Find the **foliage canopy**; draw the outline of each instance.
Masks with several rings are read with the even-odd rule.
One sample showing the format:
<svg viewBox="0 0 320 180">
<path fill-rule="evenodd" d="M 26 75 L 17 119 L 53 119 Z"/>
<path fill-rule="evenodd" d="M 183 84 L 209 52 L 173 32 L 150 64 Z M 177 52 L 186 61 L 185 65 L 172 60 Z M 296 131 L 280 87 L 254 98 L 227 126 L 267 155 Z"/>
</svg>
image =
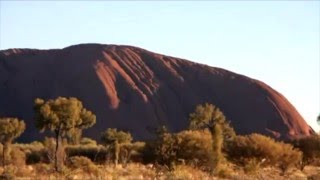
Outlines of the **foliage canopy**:
<svg viewBox="0 0 320 180">
<path fill-rule="evenodd" d="M 36 123 L 36 127 L 42 131 L 48 129 L 55 132 L 59 132 L 60 135 L 64 135 L 69 132 L 75 129 L 85 129 L 90 127 L 94 125 L 96 121 L 96 116 L 90 111 L 84 108 L 81 101 L 76 98 L 70 97 L 72 98 L 58 97 L 58 99 L 45 101 L 42 99 L 37 98 L 35 101 L 35 107 L 34 105 Z"/>
<path fill-rule="evenodd" d="M 115 128 L 108 128 L 107 130 L 102 133 L 102 137 L 101 138 L 102 142 L 106 144 L 107 145 L 112 145 L 116 140 L 118 144 L 130 143 L 132 141 L 132 137 L 130 133 L 122 131 L 119 131 Z"/>
<path fill-rule="evenodd" d="M 189 125 L 191 129 L 209 129 L 212 134 L 215 130 L 215 125 L 218 124 L 221 126 L 221 129 L 225 140 L 231 139 L 235 137 L 235 133 L 233 129 L 229 124 L 229 123 L 221 110 L 217 107 L 211 104 L 206 103 L 203 105 L 198 105 L 193 113 L 191 113 L 189 118 L 190 124 L 191 125 Z"/>
<path fill-rule="evenodd" d="M 0 143 L 4 144 L 6 143 L 10 143 L 15 139 L 21 135 L 24 131 L 26 127 L 25 122 L 16 118 L 0 118 Z"/>
</svg>

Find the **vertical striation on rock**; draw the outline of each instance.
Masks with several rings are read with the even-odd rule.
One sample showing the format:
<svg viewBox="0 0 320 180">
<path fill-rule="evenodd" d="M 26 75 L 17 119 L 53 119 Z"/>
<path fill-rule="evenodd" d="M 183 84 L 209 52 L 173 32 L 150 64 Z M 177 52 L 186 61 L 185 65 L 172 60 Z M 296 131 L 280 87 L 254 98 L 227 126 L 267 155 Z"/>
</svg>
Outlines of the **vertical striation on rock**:
<svg viewBox="0 0 320 180">
<path fill-rule="evenodd" d="M 98 139 L 101 131 L 109 127 L 114 127 L 131 131 L 135 139 L 147 139 L 152 137 L 151 129 L 165 125 L 172 131 L 177 131 L 187 128 L 189 113 L 193 111 L 197 104 L 208 102 L 217 105 L 225 114 L 238 133 L 247 134 L 255 132 L 273 136 L 282 139 L 293 138 L 313 134 L 314 132 L 288 100 L 281 94 L 262 82 L 254 79 L 219 68 L 208 66 L 177 58 L 154 53 L 137 47 L 95 44 L 80 44 L 61 49 L 47 50 L 23 49 L 12 49 L 0 51 L 0 116 L 14 116 L 25 120 L 27 124 L 27 131 L 21 136 L 21 141 L 29 141 L 40 138 L 38 131 L 34 128 L 33 111 L 33 100 L 37 97 L 47 99 L 62 96 L 73 96 L 81 100 L 87 108 L 93 111 L 97 116 L 97 124 L 92 128 L 85 131 L 85 135 Z"/>
</svg>

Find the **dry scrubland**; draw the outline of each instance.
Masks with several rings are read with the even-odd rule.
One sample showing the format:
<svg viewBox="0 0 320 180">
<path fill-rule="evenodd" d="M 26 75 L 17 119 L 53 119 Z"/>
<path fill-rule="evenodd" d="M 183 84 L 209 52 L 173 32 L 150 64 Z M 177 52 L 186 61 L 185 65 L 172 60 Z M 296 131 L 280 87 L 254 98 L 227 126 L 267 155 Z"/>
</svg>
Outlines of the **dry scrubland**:
<svg viewBox="0 0 320 180">
<path fill-rule="evenodd" d="M 210 143 L 212 136 L 208 130 L 194 131 L 189 130 L 176 133 L 161 132 L 157 140 L 149 142 L 132 142 L 127 144 L 123 144 L 120 148 L 118 160 L 115 161 L 115 150 L 113 146 L 108 146 L 97 144 L 94 140 L 87 138 L 82 138 L 79 145 L 70 145 L 66 140 L 62 143 L 65 150 L 61 157 L 63 158 L 64 164 L 60 172 L 56 171 L 54 166 L 55 148 L 55 142 L 54 138 L 47 138 L 42 142 L 35 142 L 28 144 L 11 144 L 10 151 L 7 156 L 5 168 L 0 167 L 1 179 L 98 179 L 208 179 L 284 179 L 320 179 L 320 165 L 319 161 L 320 143 L 318 136 L 310 137 L 299 141 L 300 148 L 305 152 L 300 154 L 301 151 L 293 151 L 293 156 L 284 164 L 290 155 L 290 149 L 285 150 L 283 147 L 295 149 L 292 145 L 280 142 L 277 142 L 270 138 L 257 134 L 245 136 L 237 136 L 232 144 L 228 146 L 229 150 L 225 147 L 223 151 L 223 155 L 224 159 L 217 165 L 212 157 L 215 156 Z M 2 148 L 0 143 L 0 154 L 2 154 Z M 287 155 L 280 153 L 286 151 Z M 295 152 L 299 152 L 297 157 Z M 4 162 L 1 157 L 0 162 Z M 285 169 L 282 166 L 287 165 Z"/>
<path fill-rule="evenodd" d="M 50 179 L 54 180 L 57 179 L 80 179 L 78 180 L 87 179 L 184 179 L 193 179 L 197 180 L 202 179 L 241 179 L 245 180 L 264 179 L 271 179 L 283 180 L 292 179 L 303 180 L 312 179 L 316 180 L 320 179 L 320 167 L 312 166 L 306 166 L 304 170 L 302 171 L 295 168 L 290 169 L 285 175 L 282 175 L 281 171 L 275 168 L 265 167 L 267 168 L 262 168 L 251 174 L 246 174 L 242 168 L 231 164 L 226 174 L 221 177 L 214 176 L 200 170 L 198 170 L 189 166 L 181 165 L 177 166 L 174 170 L 170 171 L 163 169 L 158 169 L 151 166 L 153 165 L 145 165 L 138 163 L 130 163 L 126 165 L 118 165 L 116 168 L 113 164 L 107 165 L 98 165 L 88 171 L 88 167 L 80 167 L 76 169 L 67 169 L 62 173 L 55 173 L 50 165 L 46 164 L 42 164 L 22 166 L 12 166 L 6 167 L 15 174 L 13 179 L 21 179 L 26 180 L 41 179 L 45 180 Z M 3 168 L 0 168 L 0 173 L 3 173 Z"/>
<path fill-rule="evenodd" d="M 90 111 L 84 109 L 80 101 L 75 98 L 59 98 L 55 100 L 44 101 L 40 99 L 36 99 L 34 108 L 36 112 L 36 126 L 39 130 L 55 132 L 53 137 L 44 137 L 44 141 L 27 144 L 13 143 L 14 139 L 20 136 L 26 128 L 25 122 L 16 118 L 0 118 L 0 162 L 2 166 L 0 170 L 0 179 L 197 179 L 313 179 L 320 179 L 320 136 L 316 134 L 291 141 L 284 142 L 259 134 L 237 135 L 225 117 L 220 109 L 210 104 L 198 105 L 194 112 L 190 114 L 190 122 L 188 130 L 172 133 L 164 125 L 154 130 L 155 138 L 145 141 L 133 141 L 130 132 L 109 128 L 102 132 L 99 143 L 92 139 L 81 136 L 82 130 L 89 128 L 95 124 L 95 115 Z"/>
</svg>

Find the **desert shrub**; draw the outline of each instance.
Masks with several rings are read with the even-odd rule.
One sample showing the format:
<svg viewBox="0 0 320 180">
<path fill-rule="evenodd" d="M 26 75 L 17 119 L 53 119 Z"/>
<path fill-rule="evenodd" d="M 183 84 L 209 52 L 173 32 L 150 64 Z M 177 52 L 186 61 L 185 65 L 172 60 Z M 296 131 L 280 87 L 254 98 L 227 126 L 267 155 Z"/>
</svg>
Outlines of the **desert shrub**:
<svg viewBox="0 0 320 180">
<path fill-rule="evenodd" d="M 298 139 L 292 142 L 294 146 L 302 151 L 303 155 L 302 161 L 300 165 L 300 168 L 303 169 L 305 165 L 320 165 L 320 135 L 312 135 L 314 136 L 310 136 Z"/>
<path fill-rule="evenodd" d="M 320 174 L 313 174 L 307 177 L 308 179 L 309 180 L 319 180 L 320 178 Z"/>
<path fill-rule="evenodd" d="M 131 159 L 132 155 L 136 155 L 136 159 L 140 154 L 141 157 L 140 151 L 141 153 L 142 148 L 144 147 L 144 143 L 138 142 L 136 143 L 129 143 L 121 144 L 120 147 L 119 158 L 120 162 L 124 164 L 125 164 L 132 160 Z"/>
<path fill-rule="evenodd" d="M 132 162 L 138 162 L 142 163 L 143 161 L 143 153 L 146 143 L 144 142 L 138 141 L 130 144 L 132 145 L 131 146 L 130 157 L 129 157 Z"/>
<path fill-rule="evenodd" d="M 38 163 L 33 166 L 36 172 L 36 174 L 48 174 L 53 173 L 53 171 L 54 169 L 52 164 L 40 163 Z"/>
<path fill-rule="evenodd" d="M 86 145 L 73 145 L 71 146 L 67 146 L 65 149 L 66 153 L 69 158 L 75 156 L 81 156 L 89 158 L 92 161 L 98 163 L 104 163 L 106 160 L 107 153 L 108 153 L 106 148 L 102 146 Z"/>
<path fill-rule="evenodd" d="M 4 170 L 2 174 L 0 175 L 0 179 L 3 180 L 12 180 L 16 179 L 16 174 L 18 170 L 18 168 L 17 167 L 12 165 L 8 165 Z"/>
<path fill-rule="evenodd" d="M 26 164 L 30 165 L 31 164 L 44 163 L 48 163 L 50 162 L 48 156 L 47 158 L 47 153 L 43 148 L 42 150 L 36 151 L 31 151 L 26 153 Z"/>
<path fill-rule="evenodd" d="M 99 170 L 98 168 L 89 158 L 81 156 L 75 156 L 70 158 L 69 158 L 67 162 L 67 166 L 73 170 L 78 169 L 80 169 L 89 174 L 93 174 L 97 176 L 99 174 Z"/>
<path fill-rule="evenodd" d="M 210 179 L 210 175 L 202 171 L 189 166 L 183 165 L 178 165 L 174 170 L 166 172 L 164 175 L 164 178 L 167 179 L 181 179 L 186 180 L 191 179 L 189 180 L 196 179 Z"/>
<path fill-rule="evenodd" d="M 34 142 L 27 144 L 14 144 L 14 147 L 18 148 L 25 153 L 26 159 L 26 164 L 34 164 L 42 162 L 44 163 L 48 163 L 49 161 L 49 159 L 47 155 L 47 152 L 43 144 L 43 143 L 35 141 L 36 142 Z"/>
<path fill-rule="evenodd" d="M 43 142 L 45 151 L 48 158 L 49 162 L 53 164 L 54 163 L 55 155 L 55 149 L 56 143 L 54 138 L 46 137 L 45 138 Z"/>
<path fill-rule="evenodd" d="M 282 171 L 284 174 L 290 167 L 294 166 L 298 166 L 302 159 L 302 152 L 297 149 L 293 149 L 295 148 L 290 144 L 289 144 L 281 142 L 279 143 L 279 147 L 277 150 L 278 154 L 277 155 L 277 161 L 278 159 L 277 165 Z"/>
<path fill-rule="evenodd" d="M 112 145 L 116 140 L 119 144 L 126 143 L 130 143 L 132 141 L 132 137 L 130 133 L 128 132 L 123 131 L 115 129 L 116 128 L 109 128 L 103 132 L 101 138 L 102 142 L 106 145 Z"/>
<path fill-rule="evenodd" d="M 3 152 L 3 148 L 4 149 L 2 144 L 0 142 L 0 162 L 2 165 L 4 160 L 3 159 L 3 154 L 2 156 Z"/>
<path fill-rule="evenodd" d="M 56 148 L 56 139 L 51 137 L 45 137 L 44 141 L 43 142 L 44 149 L 48 163 L 50 163 L 54 164 L 56 160 L 55 157 L 57 156 L 59 162 L 60 160 L 62 164 L 60 164 L 61 167 L 59 168 L 63 168 L 63 162 L 66 160 L 67 156 L 65 152 L 65 148 L 68 144 L 66 139 L 62 139 L 59 146 L 61 147 L 57 149 Z M 55 151 L 58 150 L 58 152 Z"/>
<path fill-rule="evenodd" d="M 91 166 L 93 163 L 89 158 L 81 156 L 75 156 L 70 158 L 69 158 L 67 162 L 68 167 L 73 169 L 82 168 L 86 166 Z"/>
<path fill-rule="evenodd" d="M 277 142 L 273 139 L 259 134 L 252 134 L 245 136 L 237 136 L 234 141 L 231 148 L 228 151 L 228 155 L 231 160 L 238 164 L 245 166 L 250 159 L 255 159 L 259 165 L 266 165 L 277 166 L 284 172 L 290 167 L 298 164 L 301 159 L 301 152 L 293 147 L 292 145 L 281 142 Z"/>
<path fill-rule="evenodd" d="M 101 147 L 102 151 L 100 151 L 97 157 L 99 159 L 95 160 L 95 162 L 104 163 L 110 163 L 115 162 L 116 165 L 119 161 L 123 164 L 127 164 L 127 163 L 132 161 L 132 160 L 136 162 L 142 162 L 142 150 L 144 147 L 144 143 L 142 142 L 138 142 L 136 143 L 119 143 L 114 146 L 115 145 L 108 145 L 105 147 Z"/>
<path fill-rule="evenodd" d="M 1 162 L 2 160 L 2 165 L 4 168 L 6 164 L 9 164 L 9 162 L 7 162 L 10 155 L 10 151 L 11 147 L 13 141 L 23 133 L 26 127 L 26 126 L 23 120 L 18 120 L 20 119 L 7 117 L 5 118 L 0 118 L 0 142 L 2 145 L 2 157 Z"/>
<path fill-rule="evenodd" d="M 212 141 L 211 143 L 213 151 L 214 156 L 213 157 L 213 161 L 212 166 L 215 172 L 219 172 L 220 167 L 224 165 L 226 161 L 224 152 L 226 148 L 228 148 L 230 144 L 233 140 L 235 138 L 236 134 L 232 127 L 230 125 L 223 113 L 217 106 L 210 104 L 206 103 L 196 107 L 194 112 L 190 114 L 189 122 L 190 121 L 189 127 L 192 129 L 208 129 L 212 136 Z"/>
<path fill-rule="evenodd" d="M 44 144 L 41 142 L 37 141 L 33 141 L 33 142 L 27 144 L 23 144 L 17 143 L 13 144 L 13 145 L 26 153 L 28 152 L 26 151 L 38 151 L 44 148 Z"/>
<path fill-rule="evenodd" d="M 6 161 L 6 165 L 10 165 L 9 164 L 17 166 L 22 166 L 26 164 L 26 157 L 25 153 L 18 148 L 13 146 L 11 146 L 11 147 L 7 149 Z M 3 150 L 0 143 L 0 154 L 4 153 L 3 152 Z M 0 157 L 0 161 L 3 161 L 2 158 L 3 157 Z"/>
<path fill-rule="evenodd" d="M 221 164 L 218 169 L 215 169 L 214 174 L 214 175 L 219 177 L 221 178 L 230 179 L 232 177 L 233 171 L 231 168 L 226 165 L 226 163 L 222 164 Z"/>
<path fill-rule="evenodd" d="M 94 140 L 90 138 L 85 137 L 80 140 L 80 145 L 87 145 L 96 146 L 97 144 L 98 143 Z"/>
<path fill-rule="evenodd" d="M 147 163 L 155 161 L 160 164 L 168 166 L 171 169 L 175 167 L 175 165 L 184 164 L 193 166 L 198 167 L 202 169 L 207 170 L 211 169 L 213 157 L 214 156 L 211 143 L 212 139 L 210 132 L 207 130 L 192 131 L 191 130 L 187 131 L 183 131 L 175 134 L 165 133 L 156 141 L 147 143 L 144 152 L 144 156 Z"/>
<path fill-rule="evenodd" d="M 212 138 L 210 132 L 207 130 L 193 131 L 189 130 L 191 131 L 183 131 L 177 134 L 176 135 L 176 141 L 178 149 L 177 154 L 178 159 L 182 159 L 184 160 L 186 164 L 193 165 L 204 168 L 211 167 L 213 162 L 213 159 L 216 154 L 213 154 L 213 149 L 211 144 Z"/>
<path fill-rule="evenodd" d="M 146 146 L 143 153 L 144 155 L 144 161 L 147 163 L 151 163 L 155 162 L 160 164 L 169 166 L 177 159 L 176 156 L 177 147 L 175 145 L 175 141 L 173 135 L 169 133 L 165 133 L 160 137 L 154 141 L 147 142 Z"/>
<path fill-rule="evenodd" d="M 131 144 L 132 139 L 133 141 L 131 134 L 128 132 L 122 131 L 115 128 L 109 128 L 103 132 L 102 133 L 101 139 L 104 144 L 109 151 L 110 153 L 111 151 L 113 155 L 112 157 L 114 161 L 115 164 L 117 165 L 120 159 L 118 158 L 121 157 L 119 156 L 127 158 L 125 160 L 127 159 L 128 150 L 125 147 L 129 144 Z"/>
<path fill-rule="evenodd" d="M 245 173 L 250 174 L 255 174 L 259 171 L 260 167 L 260 164 L 261 162 L 255 158 L 249 158 L 251 159 L 246 159 L 244 164 L 244 168 L 243 168 Z"/>
<path fill-rule="evenodd" d="M 10 161 L 12 165 L 19 166 L 24 166 L 26 163 L 26 157 L 25 153 L 18 148 L 12 148 L 12 150 L 10 152 Z"/>
</svg>

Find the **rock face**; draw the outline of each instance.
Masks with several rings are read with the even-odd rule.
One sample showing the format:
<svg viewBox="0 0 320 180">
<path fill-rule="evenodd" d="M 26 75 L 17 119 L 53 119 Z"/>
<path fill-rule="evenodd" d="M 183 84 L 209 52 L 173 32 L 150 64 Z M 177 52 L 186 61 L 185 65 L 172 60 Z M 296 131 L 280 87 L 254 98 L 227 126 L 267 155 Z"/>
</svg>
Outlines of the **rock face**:
<svg viewBox="0 0 320 180">
<path fill-rule="evenodd" d="M 270 135 L 283 139 L 306 135 L 314 133 L 301 116 L 285 97 L 262 82 L 226 70 L 154 53 L 137 47 L 94 44 L 84 44 L 67 47 L 63 49 L 44 50 L 24 49 L 12 49 L 0 51 L 0 116 L 12 116 L 26 120 L 27 129 L 20 139 L 22 141 L 30 141 L 36 139 L 41 139 L 42 135 L 35 129 L 33 117 L 33 100 L 38 97 L 45 99 L 54 98 L 59 96 L 76 97 L 81 100 L 86 108 L 94 112 L 97 116 L 97 124 L 83 133 L 98 140 L 102 131 L 109 127 L 115 127 L 126 130 L 130 130 L 135 139 L 148 139 L 153 135 L 149 130 L 165 124 L 171 131 L 178 131 L 188 127 L 188 114 L 194 110 L 196 105 L 207 102 L 217 105 L 231 122 L 237 133 L 242 134 L 248 134 L 254 132 Z"/>
</svg>

